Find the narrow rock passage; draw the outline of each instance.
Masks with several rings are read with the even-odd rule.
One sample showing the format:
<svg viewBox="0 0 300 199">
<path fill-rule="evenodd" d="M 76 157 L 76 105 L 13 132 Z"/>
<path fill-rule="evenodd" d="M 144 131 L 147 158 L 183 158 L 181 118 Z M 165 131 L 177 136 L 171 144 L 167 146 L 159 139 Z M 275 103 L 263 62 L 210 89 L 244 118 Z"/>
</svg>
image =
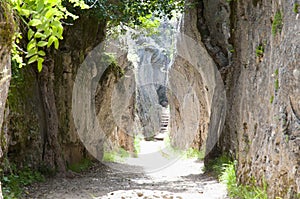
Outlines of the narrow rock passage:
<svg viewBox="0 0 300 199">
<path fill-rule="evenodd" d="M 222 199 L 226 198 L 226 190 L 225 186 L 217 182 L 213 177 L 203 173 L 203 163 L 195 158 L 188 159 L 186 158 L 177 159 L 164 168 L 153 170 L 155 165 L 160 167 L 160 162 L 164 160 L 173 160 L 171 158 L 179 155 L 165 146 L 163 141 L 141 141 L 141 150 L 138 158 L 128 158 L 122 163 L 108 163 L 104 165 L 100 163 L 94 165 L 91 169 L 72 178 L 55 178 L 47 180 L 47 182 L 35 185 L 29 188 L 23 198 L 68 199 L 90 198 L 99 199 L 125 199 L 129 198 L 136 199 L 155 199 L 159 198 L 166 199 Z M 143 154 L 155 154 L 150 157 L 151 167 L 150 162 L 145 160 Z"/>
</svg>

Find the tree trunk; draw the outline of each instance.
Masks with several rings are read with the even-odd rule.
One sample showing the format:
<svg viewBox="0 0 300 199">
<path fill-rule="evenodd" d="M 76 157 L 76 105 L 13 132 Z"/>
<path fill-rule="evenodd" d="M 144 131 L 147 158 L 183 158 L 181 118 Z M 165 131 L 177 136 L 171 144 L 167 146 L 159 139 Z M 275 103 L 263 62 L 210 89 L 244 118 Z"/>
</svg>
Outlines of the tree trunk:
<svg viewBox="0 0 300 199">
<path fill-rule="evenodd" d="M 10 54 L 11 48 L 12 38 L 14 30 L 13 23 L 13 18 L 12 18 L 10 10 L 7 8 L 7 4 L 3 2 L 0 2 L 0 131 L 2 128 L 3 119 L 4 115 L 5 105 L 8 93 L 11 76 L 11 61 L 10 63 L 11 58 Z M 2 160 L 3 154 L 3 148 L 6 148 L 6 146 L 2 146 L 8 144 L 5 142 L 6 138 L 6 137 L 1 134 L 0 141 L 0 157 Z M 2 195 L 1 182 L 0 183 L 0 199 L 3 199 Z"/>
<path fill-rule="evenodd" d="M 54 65 L 53 61 L 46 61 L 44 66 L 42 72 L 38 74 L 39 78 L 38 77 L 39 82 L 42 100 L 43 102 L 46 124 L 44 135 L 45 137 L 43 149 L 43 161 L 51 165 L 51 168 L 55 168 L 60 173 L 65 173 L 66 169 L 63 156 L 61 147 L 58 138 L 58 134 L 59 130 L 58 128 L 59 124 L 57 110 L 55 101 L 54 90 L 54 77 L 53 75 Z"/>
<path fill-rule="evenodd" d="M 72 96 L 73 86 L 77 71 L 84 59 L 85 55 L 89 52 L 103 40 L 106 22 L 101 21 L 95 16 L 90 16 L 86 13 L 81 15 L 79 19 L 74 22 L 74 25 L 65 27 L 64 34 L 64 40 L 60 42 L 60 48 L 57 50 L 48 50 L 47 57 L 42 72 L 38 74 L 38 82 L 44 110 L 44 119 L 45 127 L 43 131 L 44 136 L 43 151 L 43 162 L 51 169 L 55 168 L 60 173 L 66 173 L 66 166 L 78 162 L 86 156 L 86 151 L 77 134 L 72 115 Z"/>
</svg>

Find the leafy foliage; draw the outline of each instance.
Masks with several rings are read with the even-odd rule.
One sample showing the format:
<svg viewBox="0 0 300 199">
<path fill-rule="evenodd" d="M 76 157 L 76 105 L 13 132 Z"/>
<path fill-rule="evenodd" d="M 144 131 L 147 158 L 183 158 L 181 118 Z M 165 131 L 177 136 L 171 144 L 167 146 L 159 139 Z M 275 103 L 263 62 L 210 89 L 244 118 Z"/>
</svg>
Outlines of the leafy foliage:
<svg viewBox="0 0 300 199">
<path fill-rule="evenodd" d="M 2 191 L 3 193 L 4 199 L 12 199 L 19 198 L 23 191 L 23 187 L 31 184 L 35 182 L 41 182 L 45 180 L 44 176 L 39 172 L 38 171 L 34 171 L 27 167 L 21 170 L 17 170 L 15 166 L 12 166 L 12 169 L 11 173 L 7 174 L 2 174 L 1 178 L 1 182 L 3 183 Z"/>
<path fill-rule="evenodd" d="M 99 16 L 99 17 L 108 21 L 113 25 L 119 25 L 120 23 L 128 25 L 140 25 L 143 23 L 143 19 L 140 17 L 145 17 L 151 15 L 154 17 L 159 17 L 161 18 L 166 16 L 170 18 L 173 16 L 173 12 L 176 11 L 182 12 L 184 8 L 184 0 L 149 0 L 145 1 L 141 0 L 134 1 L 130 0 L 115 0 L 113 4 L 111 0 L 86 0 L 85 2 L 93 8 L 95 14 Z"/>
<path fill-rule="evenodd" d="M 155 27 L 159 24 L 157 20 L 149 20 L 150 16 L 159 17 L 166 16 L 170 18 L 172 17 L 174 11 L 182 11 L 184 7 L 184 0 L 150 0 L 146 1 L 118 0 L 115 1 L 109 0 L 83 0 L 9 0 L 15 13 L 18 15 L 25 27 L 26 37 L 28 41 L 26 50 L 22 50 L 19 46 L 20 41 L 24 36 L 20 32 L 16 33 L 12 51 L 13 57 L 12 59 L 18 63 L 21 68 L 24 64 L 23 59 L 24 55 L 27 60 L 27 64 L 37 63 L 38 70 L 41 71 L 44 58 L 43 58 L 46 54 L 45 49 L 53 46 L 57 50 L 59 46 L 59 40 L 63 40 L 63 21 L 69 19 L 74 20 L 79 17 L 73 13 L 81 14 L 74 8 L 76 7 L 83 9 L 91 8 L 89 12 L 99 17 L 99 20 L 103 20 L 108 22 L 109 26 L 115 26 L 120 24 L 144 26 L 148 28 Z"/>
<path fill-rule="evenodd" d="M 37 67 L 40 72 L 42 68 L 42 64 L 44 60 L 45 53 L 44 49 L 47 47 L 54 46 L 57 50 L 59 46 L 59 40 L 63 39 L 63 29 L 62 20 L 70 17 L 73 19 L 79 18 L 67 10 L 63 4 L 62 0 L 10 0 L 12 7 L 15 12 L 26 26 L 27 30 L 27 34 L 26 36 L 28 40 L 26 51 L 21 50 L 21 48 L 17 46 L 22 38 L 21 33 L 16 33 L 15 40 L 12 51 L 13 55 L 12 59 L 18 63 L 20 68 L 24 65 L 22 55 L 25 54 L 25 58 L 28 58 L 27 64 L 37 62 Z M 88 8 L 88 6 L 81 0 L 69 0 L 74 6 L 78 6 L 83 9 Z"/>
<path fill-rule="evenodd" d="M 223 165 L 229 164 L 231 161 L 231 160 L 227 155 L 223 155 L 213 160 L 210 160 L 207 165 L 205 165 L 204 171 L 207 172 L 214 172 L 212 173 L 216 175 L 216 176 L 220 176 L 222 174 L 223 170 Z"/>
</svg>

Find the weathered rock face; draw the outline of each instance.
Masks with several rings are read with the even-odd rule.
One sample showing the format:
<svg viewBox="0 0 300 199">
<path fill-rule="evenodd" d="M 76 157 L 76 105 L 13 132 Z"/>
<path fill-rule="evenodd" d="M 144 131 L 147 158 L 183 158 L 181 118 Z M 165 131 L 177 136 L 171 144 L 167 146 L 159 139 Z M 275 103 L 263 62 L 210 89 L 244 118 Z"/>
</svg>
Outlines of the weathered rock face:
<svg viewBox="0 0 300 199">
<path fill-rule="evenodd" d="M 8 153 L 10 159 L 21 164 L 24 163 L 34 166 L 39 166 L 43 165 L 49 169 L 56 169 L 60 167 L 59 171 L 64 172 L 65 167 L 65 163 L 70 164 L 78 162 L 89 154 L 78 135 L 78 129 L 75 125 L 72 111 L 73 107 L 72 103 L 73 89 L 78 70 L 87 55 L 90 51 L 104 40 L 105 34 L 105 22 L 98 20 L 96 16 L 82 15 L 72 26 L 66 27 L 64 34 L 64 39 L 60 44 L 59 50 L 49 50 L 42 72 L 38 73 L 32 65 L 15 72 L 18 77 L 13 80 L 13 87 L 11 89 L 10 106 L 12 106 L 9 118 L 9 126 L 10 144 Z M 121 129 L 117 128 L 115 123 L 111 119 L 111 97 L 118 75 L 112 66 L 106 70 L 100 80 L 91 85 L 93 76 L 92 70 L 87 76 L 89 82 L 83 86 L 82 90 L 89 90 L 92 85 L 97 88 L 91 103 L 96 104 L 97 116 L 105 128 L 111 146 L 121 146 L 128 150 L 132 150 L 133 139 L 128 138 Z M 103 151 L 103 143 L 96 148 L 98 156 L 101 159 Z M 84 115 L 84 112 L 80 112 L 82 122 L 90 115 Z M 90 69 L 93 70 L 92 64 Z"/>
<path fill-rule="evenodd" d="M 207 138 L 208 130 L 208 123 L 209 117 L 207 108 L 206 93 L 202 79 L 201 75 L 199 73 L 188 61 L 183 59 L 184 58 L 177 57 L 175 62 L 169 73 L 170 80 L 170 91 L 169 98 L 171 110 L 171 124 L 170 135 L 172 146 L 182 149 L 187 149 L 191 147 L 198 149 L 205 147 L 205 142 Z"/>
<path fill-rule="evenodd" d="M 300 112 L 300 82 L 299 78 L 300 52 L 300 39 L 299 10 L 294 10 L 296 1 L 292 2 L 283 1 L 273 2 L 264 0 L 260 1 L 230 1 L 216 0 L 212 1 L 204 0 L 198 6 L 198 28 L 207 49 L 214 60 L 218 64 L 224 80 L 228 104 L 226 121 L 221 141 L 218 145 L 219 149 L 232 152 L 238 158 L 238 166 L 237 170 L 240 182 L 247 183 L 254 177 L 260 184 L 265 180 L 268 185 L 268 194 L 271 199 L 277 196 L 284 198 L 297 198 L 300 191 L 300 122 L 299 118 Z M 230 56 L 232 52 L 232 60 Z"/>
<path fill-rule="evenodd" d="M 105 34 L 105 21 L 99 21 L 97 17 L 87 13 L 81 15 L 79 19 L 75 21 L 74 25 L 66 28 L 64 38 L 58 51 L 55 51 L 52 56 L 54 60 L 54 79 L 55 77 L 54 86 L 55 96 L 59 126 L 59 140 L 62 144 L 62 148 L 64 159 L 71 164 L 80 161 L 87 153 L 77 134 L 76 128 L 74 124 L 74 119 L 72 113 L 72 93 L 75 80 L 78 70 L 87 55 L 92 49 L 103 41 Z M 102 151 L 100 147 L 98 151 Z"/>
<path fill-rule="evenodd" d="M 16 78 L 12 81 L 11 95 L 9 98 L 9 104 L 11 108 L 9 119 L 10 123 L 9 127 L 10 143 L 8 153 L 8 157 L 22 165 L 24 163 L 34 166 L 41 166 L 50 169 L 57 169 L 63 173 L 65 170 L 65 163 L 70 164 L 80 161 L 87 154 L 85 149 L 77 135 L 74 125 L 72 114 L 72 90 L 77 70 L 86 55 L 93 47 L 102 40 L 104 36 L 103 29 L 105 22 L 99 22 L 95 17 L 85 18 L 81 17 L 73 26 L 68 26 L 64 33 L 65 40 L 61 43 L 60 49 L 56 51 L 49 51 L 42 72 L 38 73 L 33 66 L 28 66 L 20 70 L 15 70 L 15 74 Z"/>
<path fill-rule="evenodd" d="M 10 55 L 12 40 L 14 29 L 13 17 L 5 2 L 0 2 L 0 75 L 1 73 L 0 80 L 0 131 L 2 128 L 2 124 L 5 117 L 5 106 L 8 93 L 8 89 L 10 84 L 11 74 L 11 59 Z M 0 133 L 0 160 L 2 160 L 4 154 L 6 153 L 8 144 L 8 138 L 7 131 L 5 130 Z M 3 198 L 2 194 L 1 181 L 0 184 L 0 199 Z"/>
<path fill-rule="evenodd" d="M 5 106 L 8 93 L 8 89 L 10 84 L 11 74 L 11 62 L 10 53 L 12 46 L 12 36 L 14 31 L 13 18 L 8 7 L 6 3 L 0 1 L 0 75 L 1 73 L 0 80 L 0 129 L 2 129 L 2 122 L 3 124 Z M 5 131 L 0 133 L 0 160 L 3 156 L 7 150 L 8 140 L 8 136 Z M 0 192 L 0 197 L 2 198 L 1 190 Z"/>
<path fill-rule="evenodd" d="M 32 166 L 38 166 L 42 159 L 43 153 L 43 144 L 44 136 L 43 132 L 45 125 L 43 118 L 44 118 L 44 112 L 42 102 L 35 71 L 32 67 L 25 67 L 19 70 L 17 66 L 13 66 L 12 73 L 12 77 L 9 95 L 8 98 L 9 114 L 5 121 L 9 137 L 8 157 L 13 162 L 28 162 Z M 1 132 L 5 132 L 4 127 Z"/>
<path fill-rule="evenodd" d="M 179 36 L 177 46 L 177 56 L 175 64 L 170 73 L 170 80 L 171 90 L 175 95 L 171 101 L 171 113 L 172 127 L 171 131 L 173 139 L 172 143 L 182 148 L 186 148 L 191 146 L 199 148 L 205 146 L 206 155 L 211 153 L 219 138 L 222 131 L 221 127 L 223 126 L 225 118 L 226 102 L 226 98 L 225 91 L 222 79 L 213 56 L 212 58 L 202 42 L 201 36 L 197 27 L 197 11 L 194 7 L 184 14 L 183 27 Z M 193 141 L 195 145 L 190 145 Z M 190 3 L 195 3 L 190 1 Z"/>
<path fill-rule="evenodd" d="M 95 104 L 97 117 L 101 129 L 105 135 L 104 142 L 104 150 L 108 152 L 113 151 L 117 151 L 122 148 L 130 152 L 134 152 L 133 141 L 134 143 L 134 138 L 132 130 L 134 125 L 133 123 L 135 102 L 135 97 L 133 93 L 128 93 L 128 90 L 135 87 L 135 83 L 134 79 L 128 78 L 125 79 L 124 75 L 129 76 L 134 76 L 133 72 L 129 69 L 132 67 L 130 62 L 126 59 L 126 54 L 119 57 L 114 58 L 115 62 L 110 65 L 101 76 L 100 80 L 97 86 L 95 97 Z M 127 106 L 120 108 L 120 104 L 126 104 Z"/>
</svg>

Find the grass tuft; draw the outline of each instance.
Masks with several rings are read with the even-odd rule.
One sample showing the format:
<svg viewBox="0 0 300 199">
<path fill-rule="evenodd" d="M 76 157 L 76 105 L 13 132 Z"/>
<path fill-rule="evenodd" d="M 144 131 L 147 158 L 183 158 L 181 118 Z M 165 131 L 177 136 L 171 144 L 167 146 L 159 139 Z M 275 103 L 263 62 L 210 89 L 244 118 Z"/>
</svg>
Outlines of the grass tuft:
<svg viewBox="0 0 300 199">
<path fill-rule="evenodd" d="M 272 104 L 274 100 L 274 95 L 272 95 L 270 99 L 270 103 Z"/>
<path fill-rule="evenodd" d="M 272 25 L 272 33 L 274 37 L 278 32 L 281 32 L 283 24 L 282 14 L 281 11 L 277 11 L 274 17 L 274 19 Z"/>
<path fill-rule="evenodd" d="M 255 179 L 252 180 L 250 184 L 246 185 L 239 185 L 237 181 L 235 166 L 235 162 L 232 162 L 228 156 L 222 156 L 210 162 L 206 167 L 206 171 L 210 171 L 214 173 L 218 176 L 220 182 L 225 183 L 228 191 L 228 195 L 232 198 L 245 199 L 268 199 L 267 194 L 267 185 L 264 181 L 263 183 L 263 187 L 260 187 L 255 184 L 257 184 Z"/>
<path fill-rule="evenodd" d="M 300 4 L 299 3 L 294 3 L 293 10 L 293 12 L 297 14 L 298 12 L 299 14 L 299 10 Z M 299 198 L 300 198 L 300 197 L 299 196 Z"/>
<path fill-rule="evenodd" d="M 130 157 L 130 153 L 123 148 L 121 146 L 120 148 L 114 151 L 106 151 L 104 152 L 102 160 L 106 162 L 124 162 L 124 158 L 126 158 Z"/>
<path fill-rule="evenodd" d="M 256 47 L 256 56 L 259 57 L 263 57 L 264 51 L 264 47 L 261 45 L 260 45 Z"/>
</svg>

